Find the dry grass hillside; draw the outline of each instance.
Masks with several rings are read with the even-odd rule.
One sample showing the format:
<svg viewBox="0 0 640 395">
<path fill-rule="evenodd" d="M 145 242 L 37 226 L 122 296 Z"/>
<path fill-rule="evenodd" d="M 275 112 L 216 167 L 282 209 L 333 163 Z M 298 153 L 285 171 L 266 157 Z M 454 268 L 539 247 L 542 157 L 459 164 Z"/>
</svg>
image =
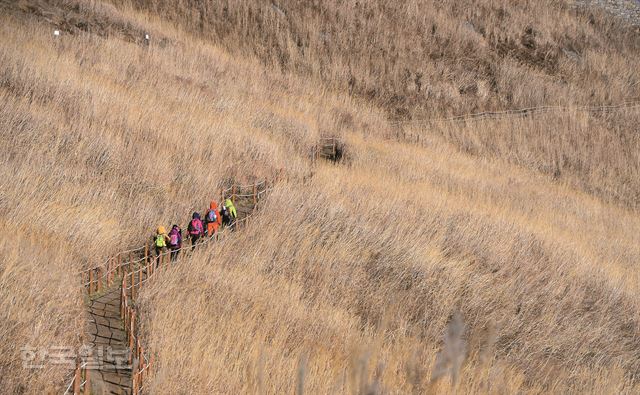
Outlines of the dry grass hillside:
<svg viewBox="0 0 640 395">
<path fill-rule="evenodd" d="M 338 89 L 371 99 L 384 106 L 392 114 L 402 118 L 464 113 L 487 109 L 520 108 L 543 104 L 578 104 L 619 102 L 631 98 L 640 98 L 640 80 L 634 66 L 640 61 L 640 29 L 628 29 L 596 8 L 575 7 L 572 1 L 532 1 L 504 2 L 468 0 L 348 1 L 315 1 L 285 0 L 266 2 L 257 0 L 206 2 L 195 0 L 116 0 L 166 17 L 238 54 L 249 54 L 284 71 L 311 77 Z"/>
<path fill-rule="evenodd" d="M 640 389 L 639 275 L 640 247 L 637 110 L 603 116 L 573 113 L 454 127 L 447 123 L 427 128 L 411 123 L 404 130 L 422 135 L 422 146 L 395 140 L 397 117 L 438 116 L 480 109 L 548 104 L 607 103 L 638 96 L 638 35 L 596 12 L 575 11 L 559 2 L 492 3 L 406 2 L 401 7 L 381 2 L 279 2 L 277 6 L 246 2 L 220 2 L 208 9 L 178 2 L 45 0 L 0 2 L 0 105 L 0 229 L 6 236 L 0 243 L 0 393 L 36 393 L 60 389 L 71 373 L 68 367 L 47 363 L 42 369 L 23 369 L 20 347 L 78 346 L 82 338 L 83 292 L 74 273 L 116 251 L 140 244 L 157 225 L 183 221 L 194 208 L 203 209 L 219 188 L 232 180 L 247 182 L 274 175 L 281 168 L 288 177 L 267 198 L 252 225 L 213 249 L 202 250 L 149 283 L 141 296 L 145 337 L 158 362 L 150 393 L 410 393 L 441 392 L 486 393 L 637 393 Z M 336 165 L 309 161 L 310 147 L 324 134 L 340 135 L 348 145 L 349 161 Z M 140 38 L 145 31 L 153 38 L 148 48 Z"/>
<path fill-rule="evenodd" d="M 188 30 L 201 37 L 206 37 L 235 54 L 252 57 L 273 68 L 315 80 L 325 86 L 378 103 L 393 120 L 423 119 L 490 110 L 552 105 L 566 106 L 615 104 L 640 98 L 640 28 L 625 26 L 599 9 L 579 6 L 569 1 L 520 1 L 516 2 L 411 0 L 398 2 L 378 1 L 241 1 L 206 2 L 191 0 L 129 1 L 118 0 L 178 22 Z M 437 131 L 449 142 L 470 153 L 495 156 L 564 179 L 590 193 L 637 208 L 640 203 L 639 166 L 640 139 L 636 132 L 637 110 L 633 116 L 594 117 L 567 120 L 546 117 L 537 125 L 473 125 L 466 131 Z M 603 143 L 612 140 L 615 148 Z"/>
<path fill-rule="evenodd" d="M 544 181 L 530 173 L 494 163 L 478 163 L 447 149 L 420 149 L 354 140 L 354 147 L 371 152 L 358 158 L 350 169 L 322 166 L 308 186 L 285 184 L 271 195 L 258 224 L 228 246 L 205 253 L 181 266 L 145 291 L 145 308 L 150 314 L 147 328 L 152 347 L 160 352 L 161 374 L 153 384 L 154 391 L 173 393 L 190 384 L 196 393 L 280 393 L 290 391 L 302 367 L 305 376 L 304 387 L 307 393 L 414 393 L 453 391 L 448 378 L 434 383 L 436 354 L 443 346 L 443 332 L 453 313 L 460 310 L 466 326 L 467 360 L 456 386 L 462 393 L 571 392 L 616 393 L 637 391 L 637 298 L 638 220 L 624 212 Z"/>
</svg>

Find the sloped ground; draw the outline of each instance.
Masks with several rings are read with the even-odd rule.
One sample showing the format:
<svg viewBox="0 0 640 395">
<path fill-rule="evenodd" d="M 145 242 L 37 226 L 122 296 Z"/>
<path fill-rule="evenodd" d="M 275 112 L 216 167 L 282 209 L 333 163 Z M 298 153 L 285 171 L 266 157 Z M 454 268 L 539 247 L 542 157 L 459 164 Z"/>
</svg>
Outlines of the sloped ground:
<svg viewBox="0 0 640 395">
<path fill-rule="evenodd" d="M 291 388 L 292 377 L 304 377 L 303 388 L 309 393 L 452 391 L 447 379 L 433 383 L 434 362 L 442 343 L 442 333 L 453 311 L 460 310 L 464 319 L 467 362 L 457 390 L 465 393 L 526 392 L 633 392 L 639 366 L 634 351 L 637 347 L 638 275 L 634 262 L 640 254 L 636 232 L 618 229 L 617 220 L 634 229 L 640 229 L 637 219 L 624 212 L 536 178 L 534 174 L 497 163 L 481 163 L 438 146 L 425 150 L 384 142 L 349 141 L 357 155 L 351 167 L 320 165 L 309 184 L 281 185 L 269 198 L 259 219 L 235 242 L 236 248 L 211 250 L 185 263 L 172 276 L 146 290 L 141 302 L 149 317 L 148 338 L 163 364 L 163 378 L 153 382 L 153 391 L 172 393 L 188 382 L 197 394 L 226 391 L 279 393 Z M 189 323 L 195 313 L 198 325 Z"/>
<path fill-rule="evenodd" d="M 383 110 L 388 120 L 413 121 L 491 110 L 518 109 L 540 106 L 574 106 L 616 104 L 640 99 L 640 31 L 614 18 L 601 7 L 577 7 L 574 1 L 521 1 L 502 3 L 486 0 L 430 0 L 349 2 L 329 0 L 309 5 L 303 1 L 283 0 L 269 6 L 260 1 L 229 2 L 222 6 L 191 0 L 162 0 L 135 3 L 144 12 L 160 12 L 187 31 L 210 40 L 238 56 L 252 55 L 268 67 L 312 81 L 328 89 L 348 93 Z M 640 185 L 636 176 L 640 141 L 635 131 L 636 118 L 624 116 L 620 119 L 583 118 L 576 121 L 552 118 L 520 130 L 519 125 L 504 124 L 459 131 L 457 125 L 438 134 L 448 142 L 469 153 L 481 157 L 492 156 L 543 172 L 606 200 L 612 200 L 636 209 L 640 206 Z M 384 123 L 357 123 L 346 111 L 340 115 L 347 127 L 375 134 L 387 132 Z M 417 134 L 427 137 L 433 132 L 417 123 Z M 616 152 L 609 152 L 601 141 L 612 141 Z M 478 146 L 490 136 L 489 147 Z M 332 133 L 331 127 L 321 131 Z"/>
<path fill-rule="evenodd" d="M 234 58 L 208 42 L 180 31 L 156 15 L 113 8 L 118 18 L 161 31 L 170 39 L 147 48 L 120 35 L 68 31 L 53 42 L 52 25 L 4 3 L 13 11 L 0 14 L 0 51 L 0 132 L 4 142 L 0 159 L 0 226 L 11 238 L 0 240 L 1 300 L 0 386 L 16 393 L 38 393 L 59 388 L 70 372 L 50 364 L 40 371 L 21 367 L 20 345 L 78 344 L 84 318 L 76 272 L 127 246 L 137 245 L 159 224 L 179 222 L 192 207 L 204 207 L 227 180 L 248 181 L 269 176 L 282 167 L 290 179 L 266 201 L 262 216 L 230 247 L 199 252 L 144 292 L 141 299 L 149 348 L 157 357 L 159 370 L 150 384 L 154 393 L 211 392 L 290 392 L 295 381 L 308 392 L 533 392 L 636 393 L 639 379 L 638 343 L 640 232 L 637 211 L 559 176 L 556 180 L 535 168 L 550 158 L 571 165 L 561 168 L 606 191 L 627 188 L 625 177 L 637 162 L 632 154 L 638 135 L 622 124 L 583 144 L 573 127 L 588 132 L 591 120 L 579 117 L 554 120 L 546 132 L 556 132 L 562 144 L 549 148 L 555 140 L 542 137 L 532 142 L 526 137 L 539 134 L 537 127 L 525 122 L 517 130 L 485 124 L 498 143 L 494 146 L 466 130 L 448 129 L 440 136 L 423 129 L 424 147 L 390 141 L 394 129 L 375 99 L 352 99 L 339 83 L 333 93 L 317 81 L 245 58 Z M 593 47 L 581 53 L 588 61 L 577 69 L 571 88 L 523 57 L 532 53 L 519 30 L 506 35 L 518 38 L 508 67 L 499 68 L 509 83 L 500 88 L 515 93 L 508 103 L 536 102 L 574 93 L 590 99 L 592 80 L 608 86 L 593 97 L 608 100 L 607 91 L 622 96 L 638 92 L 634 37 L 613 26 L 603 36 L 596 28 L 609 25 L 597 14 L 593 27 L 584 14 L 560 21 L 574 21 Z M 327 132 L 344 137 L 352 157 L 349 164 L 334 166 L 309 161 L 310 147 Z M 435 96 L 445 109 L 474 107 L 477 96 L 440 87 L 453 96 Z M 464 323 L 453 348 L 442 334 L 458 311 Z M 457 31 L 457 23 L 437 25 L 436 42 Z M 446 374 L 458 380 L 442 379 L 435 362 L 444 353 Z M 555 14 L 543 24 L 544 37 L 560 24 Z M 574 158 L 592 158 L 608 152 L 613 160 L 580 162 Z M 447 64 L 432 59 L 428 71 L 449 70 Z M 357 90 L 380 81 L 368 78 Z M 401 56 L 388 76 L 400 71 Z M 436 14 L 451 22 L 449 10 Z M 385 65 L 385 55 L 370 59 Z M 450 84 L 457 87 L 459 74 L 454 74 Z M 467 357 L 462 370 L 452 367 Z M 291 53 L 302 50 L 291 41 Z"/>
<path fill-rule="evenodd" d="M 276 67 L 284 72 L 311 78 L 327 87 L 346 92 L 381 106 L 391 118 L 404 120 L 462 114 L 480 111 L 554 104 L 566 105 L 615 103 L 640 96 L 635 69 L 639 61 L 640 37 L 637 31 L 629 29 L 597 8 L 574 7 L 575 1 L 531 0 L 502 3 L 489 0 L 411 0 L 391 2 L 385 0 L 357 1 L 327 0 L 310 4 L 294 0 L 283 0 L 270 4 L 255 0 L 227 2 L 222 6 L 195 0 L 136 1 L 136 6 L 147 12 L 158 11 L 194 34 L 209 38 L 219 45 L 238 55 L 252 54 L 269 67 Z M 630 0 L 608 2 L 622 5 L 615 8 L 623 11 Z"/>
<path fill-rule="evenodd" d="M 67 366 L 45 363 L 42 369 L 23 368 L 21 348 L 29 345 L 41 353 L 54 346 L 67 346 L 77 350 L 87 317 L 82 313 L 82 290 L 74 273 L 97 264 L 116 251 L 141 244 L 159 224 L 182 223 L 190 209 L 206 207 L 228 178 L 247 184 L 254 179 L 272 178 L 276 170 L 286 167 L 293 178 L 307 173 L 306 158 L 318 135 L 317 116 L 331 123 L 333 109 L 348 102 L 334 96 L 310 95 L 310 86 L 289 80 L 293 87 L 287 88 L 277 73 L 264 75 L 262 82 L 247 79 L 245 75 L 262 75 L 254 64 L 236 62 L 217 49 L 187 40 L 174 30 L 166 30 L 178 44 L 150 48 L 125 40 L 117 33 L 102 36 L 81 32 L 65 32 L 54 41 L 54 25 L 15 9 L 16 2 L 2 2 L 0 30 L 3 37 L 16 37 L 0 43 L 0 133 L 5 142 L 0 157 L 0 227 L 12 237 L 4 239 L 0 264 L 2 318 L 0 325 L 3 340 L 0 344 L 0 387 L 19 393 L 45 392 L 61 388 L 72 374 Z M 136 14 L 118 13 L 117 17 L 134 24 L 151 24 L 150 32 L 163 27 Z"/>
<path fill-rule="evenodd" d="M 133 393 L 146 384 L 138 381 L 137 386 L 132 381 L 133 373 L 139 371 L 141 361 L 137 360 L 135 350 L 130 348 L 125 323 L 122 317 L 127 313 L 122 311 L 123 304 L 128 302 L 122 301 L 123 293 L 122 282 L 116 279 L 111 287 L 90 296 L 88 310 L 89 318 L 85 332 L 87 340 L 84 344 L 88 347 L 83 362 L 85 378 L 85 383 L 83 388 L 93 394 L 100 395 L 120 394 L 124 395 Z M 250 186 L 237 188 L 232 188 L 241 196 L 233 196 L 237 210 L 237 219 L 234 227 L 226 230 L 227 238 L 229 233 L 239 229 L 238 226 L 255 213 L 257 202 L 267 193 L 265 181 L 254 187 Z M 185 239 L 184 248 L 176 261 L 172 260 L 170 266 L 179 265 L 188 256 L 194 252 Z M 152 274 L 148 268 L 142 268 L 137 281 L 148 280 Z M 199 249 L 211 248 L 213 244 L 201 244 Z M 150 265 L 158 265 L 162 262 L 152 258 Z M 133 288 L 127 292 L 126 296 L 133 298 Z M 254 196 L 246 196 L 254 192 Z M 141 325 L 137 322 L 136 328 Z M 134 333 L 138 336 L 137 329 Z"/>
</svg>

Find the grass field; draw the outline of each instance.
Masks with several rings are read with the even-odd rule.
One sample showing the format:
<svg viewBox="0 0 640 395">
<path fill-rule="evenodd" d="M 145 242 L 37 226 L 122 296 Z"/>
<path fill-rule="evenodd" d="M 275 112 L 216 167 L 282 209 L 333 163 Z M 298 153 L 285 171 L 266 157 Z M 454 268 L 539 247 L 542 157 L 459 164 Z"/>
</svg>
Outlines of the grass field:
<svg viewBox="0 0 640 395">
<path fill-rule="evenodd" d="M 5 236 L 0 243 L 0 389 L 12 394 L 59 390 L 72 371 L 51 363 L 38 370 L 22 367 L 21 347 L 79 346 L 84 323 L 82 290 L 74 273 L 121 249 L 140 245 L 159 224 L 182 223 L 194 209 L 204 209 L 223 184 L 271 178 L 282 168 L 289 179 L 269 194 L 253 224 L 226 243 L 200 252 L 147 285 L 141 297 L 144 335 L 158 362 L 150 393 L 423 393 L 434 392 L 495 393 L 636 393 L 640 382 L 639 332 L 640 190 L 640 140 L 635 132 L 640 110 L 622 110 L 603 115 L 571 111 L 521 119 L 429 126 L 407 122 L 402 130 L 421 136 L 421 145 L 395 140 L 396 122 L 477 111 L 552 104 L 566 106 L 611 104 L 640 97 L 640 35 L 595 10 L 577 10 L 561 2 L 406 2 L 401 7 L 381 2 L 221 2 L 48 0 L 0 3 L 0 111 L 0 229 Z M 339 165 L 309 161 L 310 148 L 324 135 L 340 136 L 347 146 L 348 159 Z M 141 41 L 144 33 L 151 34 L 151 46 Z"/>
</svg>

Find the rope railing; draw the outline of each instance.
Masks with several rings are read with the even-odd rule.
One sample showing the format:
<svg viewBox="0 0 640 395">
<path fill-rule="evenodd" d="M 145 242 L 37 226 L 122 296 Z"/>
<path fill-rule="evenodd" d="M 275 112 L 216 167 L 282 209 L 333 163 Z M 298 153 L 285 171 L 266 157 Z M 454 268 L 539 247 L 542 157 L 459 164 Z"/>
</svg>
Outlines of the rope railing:
<svg viewBox="0 0 640 395">
<path fill-rule="evenodd" d="M 81 276 L 81 284 L 88 288 L 90 295 L 111 285 L 114 277 L 119 277 L 126 268 L 129 270 L 131 265 L 142 261 L 141 257 L 146 247 L 144 246 L 120 252 L 106 259 L 103 264 L 76 273 Z M 238 198 L 254 198 L 254 205 L 258 198 L 262 196 L 267 188 L 266 179 L 254 184 L 244 185 L 235 185 L 221 190 L 221 201 L 229 198 L 233 201 Z M 251 193 L 238 193 L 243 189 L 251 189 Z M 138 258 L 134 258 L 137 254 Z"/>
<path fill-rule="evenodd" d="M 126 254 L 130 253 L 141 252 L 142 251 L 144 247 L 138 247 L 140 248 L 135 248 L 123 251 L 118 253 L 119 254 Z M 80 271 L 75 274 L 80 275 L 84 273 L 88 273 L 89 271 L 94 269 L 100 266 L 101 265 Z M 101 266 L 103 266 L 107 264 L 110 258 L 107 258 Z"/>
<path fill-rule="evenodd" d="M 510 110 L 490 111 L 460 115 L 452 117 L 399 121 L 391 122 L 391 125 L 430 125 L 438 123 L 474 121 L 489 119 L 493 120 L 498 119 L 519 118 L 534 115 L 553 112 L 565 112 L 574 111 L 594 113 L 601 112 L 610 112 L 622 109 L 631 109 L 640 108 L 640 101 L 629 101 L 614 105 L 590 106 L 541 106 Z"/>
<path fill-rule="evenodd" d="M 640 109 L 640 101 L 630 101 L 615 105 L 607 105 L 591 107 L 587 106 L 575 106 L 571 107 L 553 106 L 543 106 L 512 110 L 475 113 L 445 118 L 437 118 L 417 120 L 396 121 L 389 124 L 396 126 L 395 135 L 388 137 L 401 141 L 419 145 L 425 145 L 424 137 L 419 133 L 408 132 L 405 127 L 436 127 L 451 124 L 457 125 L 485 121 L 497 121 L 515 119 L 521 119 L 536 116 L 541 114 L 560 113 L 574 111 L 593 114 L 597 113 L 604 114 L 612 113 L 623 109 L 628 110 Z"/>
<path fill-rule="evenodd" d="M 90 297 L 95 294 L 114 285 L 117 278 L 120 278 L 121 296 L 120 311 L 126 334 L 126 338 L 129 349 L 129 365 L 133 367 L 132 378 L 132 395 L 138 395 L 144 387 L 144 383 L 151 374 L 154 360 L 152 355 L 148 355 L 139 338 L 137 324 L 139 313 L 133 305 L 142 285 L 152 278 L 160 270 L 185 259 L 193 253 L 194 246 L 184 244 L 178 249 L 163 251 L 155 256 L 150 253 L 149 243 L 144 246 L 120 252 L 105 260 L 105 264 L 78 272 L 81 282 L 86 289 Z M 224 241 L 232 232 L 247 226 L 258 207 L 258 201 L 260 197 L 274 188 L 265 179 L 254 184 L 246 185 L 235 185 L 221 190 L 221 200 L 230 199 L 236 204 L 236 199 L 252 198 L 251 213 L 237 219 L 218 232 L 196 243 L 195 247 L 205 246 L 211 243 Z M 82 363 L 78 359 L 73 377 L 66 388 L 64 395 L 70 394 L 72 389 L 74 395 L 89 392 L 89 374 L 86 368 L 87 362 Z M 276 175 L 276 182 L 282 178 L 282 170 Z M 244 189 L 250 189 L 252 193 L 237 193 Z M 177 252 L 176 259 L 171 259 L 172 252 Z"/>
</svg>

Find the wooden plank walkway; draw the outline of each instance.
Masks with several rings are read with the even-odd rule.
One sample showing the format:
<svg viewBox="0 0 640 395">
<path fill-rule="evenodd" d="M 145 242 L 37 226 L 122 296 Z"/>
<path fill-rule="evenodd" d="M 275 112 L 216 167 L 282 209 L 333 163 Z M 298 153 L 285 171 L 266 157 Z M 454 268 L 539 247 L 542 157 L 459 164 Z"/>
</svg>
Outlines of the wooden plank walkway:
<svg viewBox="0 0 640 395">
<path fill-rule="evenodd" d="M 77 362 L 74 378 L 70 383 L 65 394 L 89 393 L 94 394 L 137 395 L 143 391 L 144 381 L 149 375 L 153 361 L 153 354 L 147 359 L 144 349 L 137 338 L 136 327 L 135 295 L 144 281 L 155 273 L 155 259 L 148 255 L 148 247 L 140 248 L 122 252 L 106 261 L 106 267 L 99 266 L 80 272 L 83 285 L 88 289 L 89 302 L 87 310 L 88 318 L 85 334 L 87 341 L 84 347 L 86 351 Z M 237 209 L 238 216 L 235 224 L 226 233 L 237 230 L 245 226 L 249 218 L 253 214 L 262 195 L 268 191 L 267 182 L 263 182 L 244 186 L 237 185 L 222 191 L 222 201 L 227 196 L 232 198 Z M 187 248 L 181 255 L 183 259 L 190 254 L 191 249 Z M 126 293 L 123 293 L 123 284 L 128 284 Z M 141 363 L 136 358 L 142 358 L 145 363 Z M 214 241 L 220 240 L 217 236 Z"/>
<path fill-rule="evenodd" d="M 132 370 L 129 364 L 129 355 L 130 351 L 126 342 L 127 338 L 121 318 L 120 303 L 121 283 L 117 280 L 114 285 L 102 295 L 92 300 L 89 307 L 90 320 L 86 331 L 89 343 L 92 347 L 93 355 L 88 361 L 88 369 L 90 392 L 97 395 L 110 394 L 127 395 L 131 394 Z"/>
</svg>

